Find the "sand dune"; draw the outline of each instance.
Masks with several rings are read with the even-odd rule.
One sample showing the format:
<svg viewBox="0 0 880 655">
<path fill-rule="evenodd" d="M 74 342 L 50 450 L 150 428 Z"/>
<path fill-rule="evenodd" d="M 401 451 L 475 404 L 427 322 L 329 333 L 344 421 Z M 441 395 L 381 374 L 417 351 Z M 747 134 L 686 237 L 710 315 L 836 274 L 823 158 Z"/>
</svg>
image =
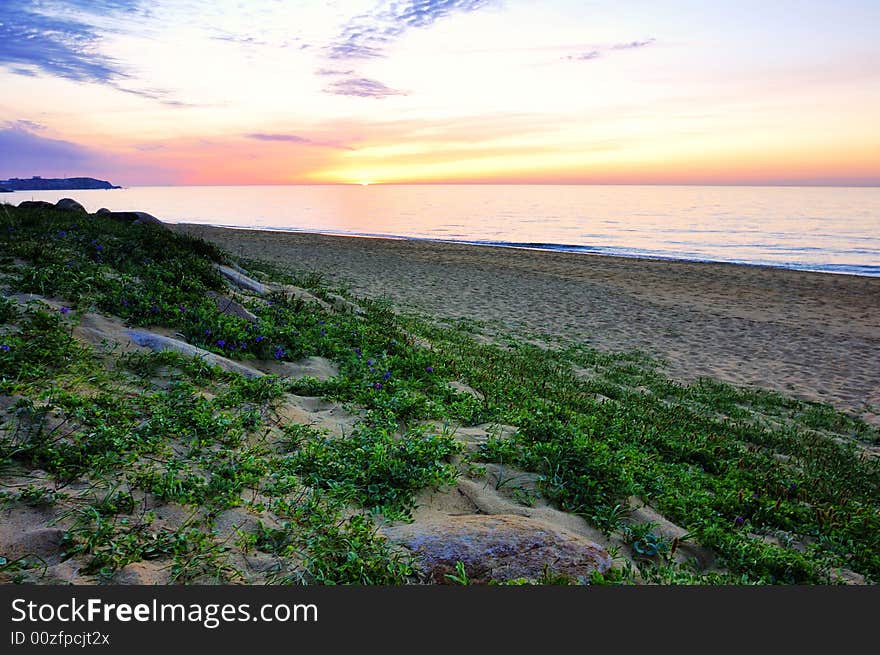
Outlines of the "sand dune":
<svg viewBox="0 0 880 655">
<path fill-rule="evenodd" d="M 880 406 L 880 279 L 734 265 L 661 261 L 430 242 L 321 236 L 312 234 L 237 230 L 178 224 L 173 229 L 204 237 L 241 256 L 271 261 L 294 269 L 322 271 L 332 280 L 347 283 L 355 294 L 387 297 L 399 307 L 437 315 L 498 322 L 512 330 L 536 331 L 576 339 L 600 349 L 641 349 L 667 360 L 670 375 L 685 381 L 706 375 L 740 385 L 753 385 L 835 405 L 876 422 Z"/>
</svg>

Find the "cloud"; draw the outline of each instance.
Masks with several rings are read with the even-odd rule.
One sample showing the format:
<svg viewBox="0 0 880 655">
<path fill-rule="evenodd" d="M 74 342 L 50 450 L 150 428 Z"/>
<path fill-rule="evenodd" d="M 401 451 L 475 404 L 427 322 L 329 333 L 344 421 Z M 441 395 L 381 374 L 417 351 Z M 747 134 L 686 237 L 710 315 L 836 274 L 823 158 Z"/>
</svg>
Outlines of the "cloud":
<svg viewBox="0 0 880 655">
<path fill-rule="evenodd" d="M 130 22 L 133 16 L 140 12 L 140 0 L 47 0 L 37 1 L 13 0 L 6 4 L 0 18 L 0 66 L 5 66 L 14 74 L 34 77 L 43 74 L 75 81 L 104 84 L 122 92 L 154 100 L 173 107 L 190 105 L 169 98 L 171 92 L 161 89 L 144 89 L 130 88 L 132 76 L 119 61 L 100 52 L 103 34 L 114 31 L 107 24 L 107 19 L 123 17 Z"/>
<path fill-rule="evenodd" d="M 45 177 L 64 177 L 89 176 L 109 180 L 117 184 L 125 184 L 129 180 L 149 181 L 154 184 L 166 184 L 175 182 L 174 164 L 143 161 L 129 153 L 115 153 L 64 140 L 46 137 L 25 126 L 31 121 L 13 121 L 0 124 L 0 152 L 4 153 L 0 160 L 0 180 L 12 177 L 28 178 L 34 175 Z M 136 150 L 143 152 L 158 148 L 145 148 L 135 146 Z"/>
<path fill-rule="evenodd" d="M 30 121 L 15 121 L 0 127 L 0 149 L 4 154 L 0 168 L 0 177 L 7 178 L 11 176 L 28 177 L 33 174 L 42 175 L 48 165 L 53 171 L 66 170 L 74 171 L 94 164 L 97 159 L 96 153 L 88 148 L 71 142 L 43 137 L 24 127 Z"/>
<path fill-rule="evenodd" d="M 355 71 L 351 69 L 345 70 L 336 69 L 320 68 L 315 71 L 315 74 L 321 76 L 347 76 L 354 75 Z"/>
<path fill-rule="evenodd" d="M 381 98 L 398 95 L 407 95 L 405 92 L 393 89 L 378 81 L 367 78 L 359 77 L 347 77 L 347 78 L 334 82 L 325 88 L 325 93 L 340 95 L 360 97 Z"/>
<path fill-rule="evenodd" d="M 281 133 L 251 133 L 244 136 L 250 139 L 269 142 L 295 143 L 304 145 L 322 147 L 351 150 L 352 148 L 330 141 L 317 140 L 293 134 Z"/>
<path fill-rule="evenodd" d="M 290 134 L 266 133 L 253 133 L 245 135 L 247 138 L 264 141 L 274 141 L 287 142 L 302 143 L 306 144 L 313 143 L 310 139 L 296 135 Z"/>
<path fill-rule="evenodd" d="M 576 55 L 571 55 L 567 57 L 567 59 L 577 61 L 585 61 L 595 59 L 601 57 L 601 52 L 598 50 L 593 50 L 587 52 Z"/>
<path fill-rule="evenodd" d="M 46 126 L 40 123 L 24 119 L 20 119 L 7 124 L 7 127 L 16 127 L 30 132 L 46 130 Z"/>
<path fill-rule="evenodd" d="M 638 49 L 652 45 L 657 41 L 654 37 L 644 40 L 638 40 L 616 44 L 602 48 L 595 48 L 591 50 L 577 54 L 569 55 L 563 58 L 572 61 L 587 61 L 596 59 L 601 57 L 604 51 L 616 51 Z"/>
<path fill-rule="evenodd" d="M 623 43 L 619 43 L 611 46 L 610 49 L 615 50 L 621 50 L 636 49 L 652 45 L 656 42 L 656 38 L 650 38 L 645 40 L 639 41 L 634 41 Z"/>
<path fill-rule="evenodd" d="M 410 2 L 383 2 L 372 12 L 354 17 L 344 26 L 340 34 L 327 48 L 327 55 L 332 59 L 369 59 L 383 56 L 385 47 L 411 29 L 429 27 L 439 20 L 453 14 L 474 12 L 492 4 L 492 0 L 414 0 Z"/>
<path fill-rule="evenodd" d="M 4 3 L 4 11 L 0 20 L 0 63 L 8 66 L 13 73 L 24 75 L 34 75 L 36 71 L 76 81 L 108 83 L 127 77 L 117 61 L 97 51 L 102 37 L 96 27 L 75 16 L 87 13 L 95 16 L 121 12 L 134 12 L 138 7 L 137 0 L 57 0 L 53 2 L 28 2 L 20 0 Z"/>
</svg>

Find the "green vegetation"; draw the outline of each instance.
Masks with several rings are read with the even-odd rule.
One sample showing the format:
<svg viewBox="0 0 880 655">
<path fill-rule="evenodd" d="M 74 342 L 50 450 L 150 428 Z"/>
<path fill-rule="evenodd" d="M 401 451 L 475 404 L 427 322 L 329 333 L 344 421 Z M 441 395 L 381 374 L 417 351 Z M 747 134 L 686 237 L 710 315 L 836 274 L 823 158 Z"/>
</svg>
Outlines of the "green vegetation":
<svg viewBox="0 0 880 655">
<path fill-rule="evenodd" d="M 493 463 L 537 474 L 537 491 L 558 508 L 583 517 L 631 553 L 593 584 L 829 584 L 842 568 L 876 583 L 880 575 L 880 466 L 868 447 L 880 443 L 879 430 L 828 406 L 708 380 L 685 386 L 664 376 L 660 365 L 641 353 L 604 353 L 545 334 L 545 348 L 511 336 L 488 343 L 473 338 L 480 325 L 396 314 L 385 302 L 360 298 L 361 313 L 336 312 L 284 292 L 283 284 L 297 285 L 326 300 L 345 289 L 329 288 L 318 274 L 243 261 L 279 284 L 265 298 L 237 298 L 253 318 L 222 310 L 232 294 L 214 267 L 231 257 L 202 241 L 150 225 L 130 226 L 102 217 L 49 209 L 20 209 L 0 205 L 0 283 L 8 288 L 0 304 L 0 503 L 5 511 L 44 511 L 64 530 L 63 555 L 84 562 L 83 572 L 110 580 L 131 562 L 160 562 L 169 582 L 249 582 L 332 584 L 405 584 L 422 580 L 416 562 L 384 540 L 377 527 L 384 521 L 410 520 L 420 490 L 441 487 Z M 332 360 L 339 372 L 329 379 L 263 377 L 251 379 L 176 353 L 123 352 L 74 339 L 74 329 L 90 311 L 118 317 L 128 325 L 167 329 L 199 347 L 244 362 L 289 362 L 317 356 Z M 280 417 L 277 412 L 292 396 L 326 398 L 362 418 L 340 436 Z M 37 583 L 48 567 L 40 559 L 0 554 L 0 577 Z M 638 497 L 688 533 L 677 540 L 662 536 L 655 524 L 629 520 L 631 498 Z M 517 429 L 466 452 L 454 436 L 455 426 L 508 424 Z M 674 556 L 684 541 L 712 550 L 718 561 L 712 571 Z M 514 497 L 529 505 L 535 497 L 499 475 L 496 486 L 513 485 Z M 448 580 L 469 585 L 468 573 L 460 566 Z M 258 556 L 265 565 L 254 573 L 241 558 Z M 539 584 L 568 583 L 548 569 Z M 239 519 L 233 531 L 224 527 L 228 515 Z"/>
</svg>

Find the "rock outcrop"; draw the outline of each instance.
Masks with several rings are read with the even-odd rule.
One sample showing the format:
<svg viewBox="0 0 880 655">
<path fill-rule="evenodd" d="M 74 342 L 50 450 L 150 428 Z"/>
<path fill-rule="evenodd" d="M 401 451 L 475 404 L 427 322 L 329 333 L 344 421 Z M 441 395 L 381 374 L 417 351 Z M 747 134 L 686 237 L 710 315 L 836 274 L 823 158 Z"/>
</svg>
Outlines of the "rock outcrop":
<svg viewBox="0 0 880 655">
<path fill-rule="evenodd" d="M 212 364 L 220 367 L 228 371 L 239 373 L 249 378 L 263 377 L 263 373 L 250 367 L 179 340 L 142 330 L 131 329 L 126 331 L 129 338 L 137 345 L 148 348 L 154 351 L 170 350 L 186 356 L 197 356 Z"/>
<path fill-rule="evenodd" d="M 55 206 L 59 209 L 70 211 L 76 211 L 82 213 L 87 213 L 86 209 L 78 202 L 70 198 L 63 198 L 56 202 Z"/>
<path fill-rule="evenodd" d="M 611 568 L 612 562 L 608 552 L 599 545 L 577 534 L 523 516 L 513 515 L 466 515 L 447 517 L 428 522 L 407 524 L 385 528 L 384 532 L 389 539 L 414 553 L 426 573 L 435 583 L 448 584 L 450 580 L 447 575 L 456 573 L 457 562 L 462 563 L 471 583 L 501 582 L 520 579 L 540 581 L 547 571 L 562 575 L 579 582 L 588 582 L 594 572 L 606 572 Z"/>
</svg>

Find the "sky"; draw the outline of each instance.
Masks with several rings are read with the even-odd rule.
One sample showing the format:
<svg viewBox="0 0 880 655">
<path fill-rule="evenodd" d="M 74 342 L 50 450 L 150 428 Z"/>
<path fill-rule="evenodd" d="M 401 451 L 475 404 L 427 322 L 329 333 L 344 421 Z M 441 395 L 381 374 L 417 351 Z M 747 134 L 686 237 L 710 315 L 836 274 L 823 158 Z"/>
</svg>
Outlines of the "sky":
<svg viewBox="0 0 880 655">
<path fill-rule="evenodd" d="M 0 178 L 90 176 L 124 185 L 463 183 L 880 185 L 880 4 L 877 0 L 696 2 L 653 0 L 339 0 L 0 0 Z"/>
</svg>

